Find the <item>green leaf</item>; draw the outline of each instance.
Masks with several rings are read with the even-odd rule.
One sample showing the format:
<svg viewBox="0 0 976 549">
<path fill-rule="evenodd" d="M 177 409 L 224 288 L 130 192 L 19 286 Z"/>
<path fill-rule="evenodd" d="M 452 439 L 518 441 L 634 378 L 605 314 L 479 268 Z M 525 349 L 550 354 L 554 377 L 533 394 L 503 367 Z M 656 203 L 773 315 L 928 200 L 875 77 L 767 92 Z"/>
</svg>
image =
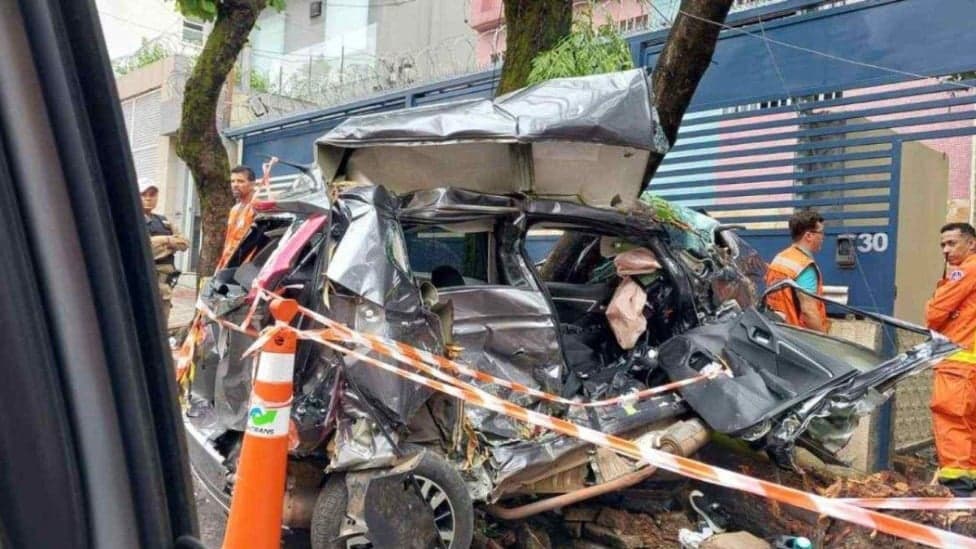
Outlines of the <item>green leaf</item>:
<svg viewBox="0 0 976 549">
<path fill-rule="evenodd" d="M 176 5 L 177 9 L 184 17 L 188 17 L 204 21 L 213 21 L 217 15 L 217 4 L 219 0 L 176 0 Z"/>
<path fill-rule="evenodd" d="M 533 60 L 528 79 L 529 84 L 535 83 L 554 78 L 580 76 L 610 72 L 629 69 L 634 67 L 629 47 L 610 24 L 595 26 L 592 17 L 592 8 L 584 8 L 580 19 L 574 22 L 571 33 L 558 42 L 553 48 L 538 55 Z"/>
</svg>

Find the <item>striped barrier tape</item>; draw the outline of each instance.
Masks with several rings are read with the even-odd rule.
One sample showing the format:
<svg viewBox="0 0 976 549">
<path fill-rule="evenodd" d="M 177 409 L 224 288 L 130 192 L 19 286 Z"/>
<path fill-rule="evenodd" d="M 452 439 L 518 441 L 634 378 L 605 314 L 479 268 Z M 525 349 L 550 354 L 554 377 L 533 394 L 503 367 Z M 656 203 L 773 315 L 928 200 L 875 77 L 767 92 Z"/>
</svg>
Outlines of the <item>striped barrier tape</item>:
<svg viewBox="0 0 976 549">
<path fill-rule="evenodd" d="M 976 498 L 829 498 L 808 493 L 651 448 L 644 448 L 631 441 L 603 433 L 557 418 L 522 408 L 471 386 L 457 386 L 458 380 L 443 382 L 404 370 L 334 342 L 346 338 L 352 343 L 369 341 L 369 337 L 303 307 L 299 307 L 300 313 L 318 322 L 323 322 L 331 327 L 323 331 L 293 330 L 300 339 L 311 341 L 406 379 L 480 407 L 550 430 L 610 449 L 657 467 L 693 479 L 747 492 L 909 540 L 934 547 L 968 547 L 976 549 L 976 539 L 880 513 L 866 508 L 912 509 L 971 509 L 976 507 Z M 427 352 L 397 343 L 413 350 L 399 357 L 409 363 L 422 363 L 417 359 L 409 360 L 412 352 L 419 354 Z M 259 348 L 272 331 L 266 329 L 251 348 Z M 222 325 L 242 332 L 240 327 L 225 321 Z M 208 317 L 214 318 L 213 311 L 204 310 Z"/>
<path fill-rule="evenodd" d="M 328 326 L 334 330 L 327 337 L 339 342 L 351 341 L 410 366 L 446 383 L 481 393 L 482 389 L 447 374 L 436 366 L 491 384 L 494 384 L 550 401 L 577 407 L 590 407 L 607 406 L 616 404 L 627 405 L 647 397 L 673 391 L 679 388 L 722 375 L 731 375 L 721 364 L 703 369 L 704 373 L 693 377 L 603 400 L 584 402 L 574 401 L 531 388 L 522 384 L 496 377 L 418 348 L 388 339 L 354 331 L 313 311 L 299 307 L 299 312 L 303 315 Z M 246 357 L 261 349 L 267 338 L 262 335 L 241 355 Z M 201 311 L 209 317 L 219 321 L 206 306 L 202 305 Z M 223 320 L 222 325 L 230 329 L 242 331 L 240 327 Z"/>
<path fill-rule="evenodd" d="M 443 381 L 456 385 L 460 383 L 467 388 L 479 391 L 481 390 L 445 374 L 436 367 L 463 375 L 484 383 L 495 385 L 545 400 L 574 407 L 599 407 L 620 404 L 629 404 L 651 396 L 663 394 L 687 386 L 723 375 L 731 375 L 730 371 L 723 366 L 716 364 L 703 370 L 701 374 L 689 378 L 607 399 L 585 402 L 575 401 L 532 388 L 522 384 L 493 376 L 431 352 L 375 335 L 356 332 L 339 323 L 309 309 L 299 307 L 299 312 L 333 330 L 332 335 L 327 336 L 334 341 L 350 341 L 425 372 Z"/>
<path fill-rule="evenodd" d="M 368 334 L 357 333 L 342 326 L 333 324 L 329 327 L 330 331 L 326 337 L 337 342 L 351 341 L 400 362 L 411 366 L 445 382 L 479 391 L 479 389 L 445 373 L 433 366 L 431 361 L 442 368 L 488 384 L 493 384 L 549 401 L 576 407 L 598 407 L 619 404 L 628 404 L 651 396 L 673 391 L 678 388 L 716 377 L 725 371 L 720 366 L 709 368 L 706 373 L 689 378 L 607 399 L 585 402 L 574 401 L 507 380 L 470 368 L 451 360 L 399 342 L 387 343 L 384 339 Z"/>
<path fill-rule="evenodd" d="M 467 403 L 499 413 L 545 429 L 576 438 L 604 448 L 610 449 L 653 466 L 696 480 L 751 493 L 762 497 L 863 526 L 867 528 L 933 547 L 960 548 L 976 548 L 976 539 L 873 511 L 836 499 L 819 496 L 717 467 L 648 447 L 642 447 L 632 441 L 610 435 L 557 418 L 529 410 L 490 395 L 447 384 L 399 368 L 338 344 L 323 336 L 322 332 L 308 331 L 296 331 L 299 338 L 317 343 L 398 376 L 459 399 Z"/>
<path fill-rule="evenodd" d="M 836 498 L 836 500 L 866 508 L 901 510 L 927 510 L 932 511 L 955 510 L 971 510 L 976 509 L 976 498 L 934 497 L 893 497 L 889 498 Z"/>
</svg>

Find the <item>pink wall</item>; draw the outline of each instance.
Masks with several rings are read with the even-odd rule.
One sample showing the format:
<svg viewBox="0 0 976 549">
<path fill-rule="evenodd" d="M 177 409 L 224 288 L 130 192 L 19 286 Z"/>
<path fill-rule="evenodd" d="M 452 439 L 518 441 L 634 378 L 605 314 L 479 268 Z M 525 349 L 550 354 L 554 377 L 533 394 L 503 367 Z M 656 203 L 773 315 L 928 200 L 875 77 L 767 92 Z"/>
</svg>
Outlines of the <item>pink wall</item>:
<svg viewBox="0 0 976 549">
<path fill-rule="evenodd" d="M 972 173 L 973 149 L 973 136 L 956 137 L 921 141 L 927 146 L 946 155 L 949 163 L 949 199 L 968 199 Z M 795 119 L 795 113 L 781 113 L 770 115 L 759 115 L 747 118 L 720 122 L 720 139 L 728 139 L 799 130 L 797 125 L 788 125 L 767 130 L 735 131 L 736 126 L 776 120 Z M 817 109 L 814 113 L 821 114 L 900 105 L 944 99 L 973 91 L 961 90 L 957 92 L 944 92 L 845 106 Z M 715 177 L 724 179 L 760 175 L 783 174 L 784 178 L 773 182 L 752 183 L 722 187 L 723 191 L 738 188 L 769 188 L 792 183 L 791 166 L 764 169 L 716 171 Z M 716 160 L 716 166 L 727 166 L 744 162 L 757 162 L 791 157 L 793 153 L 777 154 L 763 154 L 763 148 L 791 144 L 797 140 L 779 140 L 768 142 L 721 147 L 721 151 L 756 149 L 756 154 L 751 156 Z M 963 109 L 974 110 L 974 105 L 959 106 L 867 117 L 867 121 L 874 122 L 893 121 L 921 116 L 945 114 Z M 890 128 L 893 132 L 906 133 L 972 127 L 973 120 Z M 934 84 L 930 80 L 844 91 L 844 98 Z M 789 194 L 773 194 L 751 197 L 718 199 L 715 203 L 751 203 L 789 199 Z"/>
<path fill-rule="evenodd" d="M 500 59 L 505 49 L 504 16 L 502 0 L 470 0 L 468 23 L 478 34 L 476 49 L 476 56 L 479 66 L 491 65 L 493 54 Z M 595 23 L 602 24 L 609 19 L 618 22 L 650 13 L 649 17 L 655 17 L 656 13 L 639 0 L 604 0 L 596 5 L 593 14 Z M 578 10 L 587 4 L 578 0 L 574 5 L 574 10 Z"/>
</svg>

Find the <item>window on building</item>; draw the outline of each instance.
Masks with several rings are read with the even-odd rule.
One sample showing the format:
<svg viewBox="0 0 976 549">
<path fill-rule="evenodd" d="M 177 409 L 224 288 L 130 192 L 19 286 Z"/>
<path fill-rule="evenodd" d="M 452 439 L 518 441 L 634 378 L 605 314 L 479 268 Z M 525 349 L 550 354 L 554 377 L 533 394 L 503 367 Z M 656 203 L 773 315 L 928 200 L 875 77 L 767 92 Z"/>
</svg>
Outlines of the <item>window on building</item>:
<svg viewBox="0 0 976 549">
<path fill-rule="evenodd" d="M 834 91 L 802 96 L 774 99 L 765 101 L 728 107 L 722 109 L 723 114 L 757 111 L 785 107 L 792 105 L 808 103 L 814 103 L 839 99 L 843 97 L 843 91 Z"/>
<path fill-rule="evenodd" d="M 649 18 L 648 14 L 643 14 L 638 16 L 625 19 L 617 22 L 616 24 L 618 32 L 625 34 L 642 31 L 648 29 L 649 25 Z"/>
<path fill-rule="evenodd" d="M 204 26 L 202 22 L 184 19 L 182 23 L 182 41 L 185 42 L 197 45 L 202 45 L 204 40 Z"/>
</svg>

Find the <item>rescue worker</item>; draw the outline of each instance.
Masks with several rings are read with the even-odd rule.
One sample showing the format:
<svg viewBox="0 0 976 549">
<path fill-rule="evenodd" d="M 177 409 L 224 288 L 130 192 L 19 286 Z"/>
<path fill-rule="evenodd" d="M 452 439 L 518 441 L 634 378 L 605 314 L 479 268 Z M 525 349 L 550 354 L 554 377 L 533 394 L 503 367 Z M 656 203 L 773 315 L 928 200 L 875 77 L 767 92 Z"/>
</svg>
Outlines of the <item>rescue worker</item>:
<svg viewBox="0 0 976 549">
<path fill-rule="evenodd" d="M 938 282 L 934 295 L 926 304 L 926 323 L 929 328 L 941 332 L 963 349 L 934 366 L 933 391 L 930 406 L 932 411 L 934 436 L 939 463 L 938 479 L 958 496 L 969 496 L 976 487 L 976 231 L 969 223 L 950 223 L 941 227 L 941 249 L 945 257 L 946 269 L 943 278 Z"/>
<path fill-rule="evenodd" d="M 249 167 L 241 165 L 236 167 L 231 170 L 230 184 L 232 193 L 236 201 L 229 214 L 224 245 L 218 265 L 218 269 L 225 267 L 250 229 L 254 219 L 254 210 L 252 204 L 255 186 L 255 174 Z"/>
<path fill-rule="evenodd" d="M 154 260 L 158 286 L 161 299 L 164 322 L 168 323 L 168 318 L 171 307 L 172 293 L 180 274 L 175 267 L 175 252 L 188 250 L 188 242 L 168 220 L 165 216 L 153 213 L 158 203 L 159 189 L 150 179 L 140 179 L 139 184 L 140 196 L 147 229 L 150 236 L 151 249 Z"/>
<path fill-rule="evenodd" d="M 788 222 L 792 243 L 789 247 L 779 253 L 768 266 L 765 282 L 767 287 L 787 279 L 794 280 L 798 286 L 811 294 L 823 296 L 823 278 L 813 256 L 822 249 L 824 238 L 824 218 L 817 212 L 810 210 L 795 212 Z M 770 308 L 780 314 L 789 324 L 825 333 L 830 329 L 824 302 L 792 288 L 784 288 L 767 296 L 766 303 Z"/>
</svg>

